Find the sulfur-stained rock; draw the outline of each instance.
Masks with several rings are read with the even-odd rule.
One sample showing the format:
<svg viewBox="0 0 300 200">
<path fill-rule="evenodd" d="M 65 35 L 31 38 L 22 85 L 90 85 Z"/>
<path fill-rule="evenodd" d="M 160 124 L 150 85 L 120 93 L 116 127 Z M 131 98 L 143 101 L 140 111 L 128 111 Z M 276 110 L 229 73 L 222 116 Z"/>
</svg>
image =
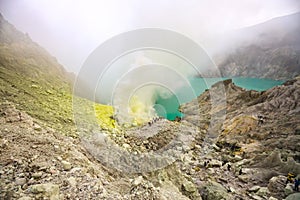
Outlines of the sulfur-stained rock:
<svg viewBox="0 0 300 200">
<path fill-rule="evenodd" d="M 42 184 L 33 185 L 30 187 L 30 191 L 34 194 L 43 194 L 41 195 L 45 198 L 50 198 L 50 200 L 59 200 L 59 194 L 60 190 L 59 189 L 59 185 L 54 184 L 50 183 L 46 183 Z"/>
<path fill-rule="evenodd" d="M 62 160 L 61 163 L 63 167 L 63 169 L 67 171 L 71 169 L 72 167 L 71 163 L 70 163 L 67 161 Z"/>
<path fill-rule="evenodd" d="M 220 184 L 214 181 L 208 181 L 207 183 L 203 185 L 200 189 L 200 193 L 203 200 L 223 200 L 221 199 L 229 200 L 233 198 L 231 196 L 228 192 L 227 194 L 227 190 Z"/>
</svg>

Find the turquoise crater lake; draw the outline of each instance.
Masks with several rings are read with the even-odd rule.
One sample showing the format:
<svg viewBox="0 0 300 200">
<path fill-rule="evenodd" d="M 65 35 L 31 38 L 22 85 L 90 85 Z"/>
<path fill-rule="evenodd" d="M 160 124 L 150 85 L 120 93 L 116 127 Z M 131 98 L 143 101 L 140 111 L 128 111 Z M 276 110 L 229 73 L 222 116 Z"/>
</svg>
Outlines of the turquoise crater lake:
<svg viewBox="0 0 300 200">
<path fill-rule="evenodd" d="M 234 84 L 245 89 L 250 90 L 263 91 L 271 88 L 278 85 L 280 85 L 285 82 L 281 80 L 264 79 L 256 78 L 237 77 L 232 79 L 234 83 Z M 173 95 L 168 98 L 164 98 L 158 97 L 156 101 L 157 106 L 155 108 L 158 115 L 166 118 L 170 120 L 175 120 L 176 116 L 181 117 L 184 115 L 178 111 L 180 104 L 176 96 L 177 95 Z M 225 80 L 229 78 L 190 78 L 189 81 L 194 90 L 196 95 L 198 96 L 203 93 L 206 89 L 208 89 L 214 84 L 222 80 Z M 186 101 L 181 103 L 185 103 L 190 101 L 193 99 L 186 99 Z M 164 110 L 162 111 L 161 107 L 162 108 L 163 106 Z"/>
</svg>

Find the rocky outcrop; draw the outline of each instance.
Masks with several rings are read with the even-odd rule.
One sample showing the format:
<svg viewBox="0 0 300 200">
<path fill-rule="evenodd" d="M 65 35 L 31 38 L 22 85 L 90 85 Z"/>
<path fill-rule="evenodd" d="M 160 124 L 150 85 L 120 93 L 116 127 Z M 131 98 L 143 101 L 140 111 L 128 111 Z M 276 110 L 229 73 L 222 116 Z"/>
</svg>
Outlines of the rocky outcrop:
<svg viewBox="0 0 300 200">
<path fill-rule="evenodd" d="M 235 191 L 231 195 L 245 199 L 252 198 L 265 198 L 270 195 L 276 198 L 281 199 L 287 196 L 285 188 L 286 174 L 291 172 L 295 174 L 300 174 L 299 151 L 299 136 L 297 132 L 300 120 L 299 109 L 300 80 L 298 76 L 293 81 L 289 81 L 282 85 L 273 88 L 264 92 L 248 91 L 236 86 L 230 80 L 224 81 L 224 89 L 226 97 L 226 103 L 225 108 L 223 102 L 216 103 L 212 109 L 210 90 L 205 92 L 192 102 L 182 105 L 180 109 L 185 115 L 184 119 L 194 124 L 203 132 L 207 133 L 210 131 L 209 127 L 212 122 L 212 117 L 217 113 L 224 112 L 226 116 L 217 129 L 213 129 L 218 137 L 212 138 L 202 138 L 203 143 L 199 143 L 201 151 L 197 157 L 199 163 L 207 168 L 205 173 L 200 169 L 202 176 L 202 180 L 209 180 L 209 177 L 213 176 L 229 191 Z M 239 190 L 236 185 L 240 184 L 245 188 L 249 189 L 247 196 L 243 196 L 244 193 Z M 266 192 L 259 188 L 255 191 L 251 188 L 256 185 L 268 187 Z M 218 160 L 222 163 L 222 167 L 213 167 L 214 160 Z M 207 191 L 201 189 L 202 198 L 205 198 Z M 220 86 L 214 85 L 211 90 L 218 88 Z M 201 185 L 205 185 L 207 181 L 201 181 Z M 194 152 L 199 152 L 195 148 Z"/>
</svg>

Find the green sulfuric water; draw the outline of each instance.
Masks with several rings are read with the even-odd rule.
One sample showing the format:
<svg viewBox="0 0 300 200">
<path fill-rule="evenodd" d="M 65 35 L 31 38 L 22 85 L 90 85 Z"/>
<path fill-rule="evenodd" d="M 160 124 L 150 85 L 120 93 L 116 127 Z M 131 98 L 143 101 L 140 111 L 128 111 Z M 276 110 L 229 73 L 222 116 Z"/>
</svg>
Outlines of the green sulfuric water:
<svg viewBox="0 0 300 200">
<path fill-rule="evenodd" d="M 190 101 L 193 99 L 187 99 L 183 102 L 179 102 L 176 94 L 167 98 L 157 97 L 156 104 L 155 108 L 158 115 L 166 118 L 170 120 L 175 120 L 176 116 L 183 117 L 183 114 L 177 110 L 179 109 L 180 103 L 185 103 Z M 281 85 L 284 81 L 268 79 L 250 78 L 240 77 L 232 78 L 235 85 L 239 86 L 248 90 L 263 91 L 278 85 Z M 195 92 L 196 97 L 203 93 L 207 89 L 208 89 L 214 84 L 222 80 L 226 80 L 228 78 L 190 78 L 189 81 L 194 92 Z M 176 91 L 179 93 L 182 91 Z"/>
</svg>

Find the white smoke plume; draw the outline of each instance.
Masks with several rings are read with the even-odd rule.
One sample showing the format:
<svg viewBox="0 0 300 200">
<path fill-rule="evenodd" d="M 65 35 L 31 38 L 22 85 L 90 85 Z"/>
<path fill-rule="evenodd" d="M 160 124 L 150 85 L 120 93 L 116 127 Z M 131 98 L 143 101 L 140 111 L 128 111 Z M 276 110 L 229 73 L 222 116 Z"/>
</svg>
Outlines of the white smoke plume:
<svg viewBox="0 0 300 200">
<path fill-rule="evenodd" d="M 140 125 L 151 120 L 153 118 L 158 116 L 154 108 L 157 98 L 168 98 L 172 95 L 176 95 L 179 102 L 183 100 L 184 97 L 178 93 L 179 89 L 185 87 L 189 88 L 188 75 L 190 75 L 192 70 L 187 65 L 183 65 L 184 62 L 175 56 L 159 52 L 159 58 L 154 59 L 154 55 L 158 55 L 156 52 L 148 52 L 148 54 L 152 59 L 144 55 L 144 53 L 139 52 L 134 54 L 134 63 L 130 64 L 128 70 L 115 82 L 111 98 L 111 104 L 116 108 L 116 117 L 121 125 L 126 123 Z M 168 60 L 173 61 L 172 63 L 167 64 Z M 189 96 L 194 95 L 191 90 Z"/>
</svg>

